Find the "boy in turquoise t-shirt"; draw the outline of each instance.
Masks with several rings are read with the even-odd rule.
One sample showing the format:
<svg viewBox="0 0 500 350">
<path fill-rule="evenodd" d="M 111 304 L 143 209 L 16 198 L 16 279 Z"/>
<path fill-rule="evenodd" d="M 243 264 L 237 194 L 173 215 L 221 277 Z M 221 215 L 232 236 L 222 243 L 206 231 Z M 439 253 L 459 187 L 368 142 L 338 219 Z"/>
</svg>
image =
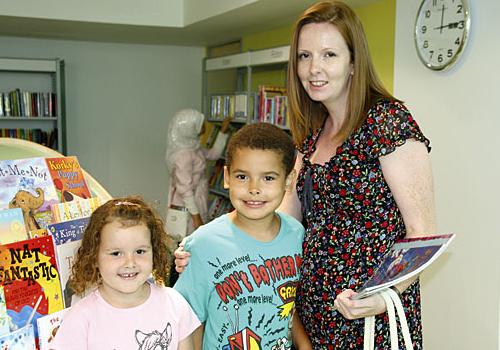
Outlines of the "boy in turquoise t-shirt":
<svg viewBox="0 0 500 350">
<path fill-rule="evenodd" d="M 288 337 L 301 261 L 304 228 L 296 219 L 275 211 L 280 204 L 287 189 L 291 188 L 294 177 L 295 150 L 292 141 L 284 131 L 273 125 L 261 123 L 243 126 L 229 141 L 224 172 L 224 186 L 229 189 L 229 197 L 235 210 L 201 227 L 188 237 L 183 248 L 191 253 L 190 263 L 180 277 L 174 287 L 186 298 L 204 326 L 203 350 L 260 349 L 288 349 L 292 346 Z"/>
</svg>

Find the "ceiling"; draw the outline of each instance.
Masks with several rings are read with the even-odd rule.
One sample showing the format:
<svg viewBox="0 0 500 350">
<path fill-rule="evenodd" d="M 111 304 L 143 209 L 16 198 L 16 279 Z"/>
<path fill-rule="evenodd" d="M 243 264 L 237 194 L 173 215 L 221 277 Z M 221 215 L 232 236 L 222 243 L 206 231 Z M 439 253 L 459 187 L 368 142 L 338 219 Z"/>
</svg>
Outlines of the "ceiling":
<svg viewBox="0 0 500 350">
<path fill-rule="evenodd" d="M 0 15 L 0 35 L 69 40 L 149 44 L 161 44 L 191 46 L 211 46 L 238 40 L 243 36 L 272 29 L 292 23 L 298 15 L 316 0 L 261 0 L 253 3 L 195 23 L 182 28 L 115 24 L 20 17 L 6 16 Z M 345 2 L 354 7 L 362 6 L 379 0 L 346 0 Z"/>
</svg>

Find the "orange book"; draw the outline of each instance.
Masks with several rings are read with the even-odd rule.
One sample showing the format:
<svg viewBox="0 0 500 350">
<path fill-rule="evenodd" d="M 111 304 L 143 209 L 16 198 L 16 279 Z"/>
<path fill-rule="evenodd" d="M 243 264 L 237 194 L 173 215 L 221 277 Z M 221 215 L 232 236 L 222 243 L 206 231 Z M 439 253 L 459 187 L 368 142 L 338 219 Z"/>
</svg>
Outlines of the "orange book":
<svg viewBox="0 0 500 350">
<path fill-rule="evenodd" d="M 76 199 L 86 199 L 91 197 L 91 194 L 85 181 L 83 172 L 76 157 L 74 156 L 65 157 L 47 158 L 45 159 L 53 182 L 57 192 L 60 202 L 70 202 Z"/>
</svg>

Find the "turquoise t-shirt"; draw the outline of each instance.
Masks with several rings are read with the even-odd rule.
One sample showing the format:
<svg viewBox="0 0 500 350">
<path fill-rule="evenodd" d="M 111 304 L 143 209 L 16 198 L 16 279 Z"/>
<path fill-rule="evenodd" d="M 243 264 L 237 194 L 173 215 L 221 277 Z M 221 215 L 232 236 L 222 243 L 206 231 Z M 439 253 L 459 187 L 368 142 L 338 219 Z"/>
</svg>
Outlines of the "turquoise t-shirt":
<svg viewBox="0 0 500 350">
<path fill-rule="evenodd" d="M 289 216 L 279 213 L 281 224 L 279 234 L 270 242 L 257 241 L 234 225 L 226 214 L 201 227 L 190 236 L 185 246 L 186 251 L 191 251 L 191 258 L 188 266 L 174 286 L 188 301 L 202 323 L 205 323 L 203 346 L 204 350 L 225 350 L 234 348 L 249 349 L 271 349 L 275 346 L 280 349 L 289 349 L 291 344 L 288 338 L 289 327 L 299 278 L 299 270 L 302 260 L 302 247 L 304 228 L 297 220 Z"/>
</svg>

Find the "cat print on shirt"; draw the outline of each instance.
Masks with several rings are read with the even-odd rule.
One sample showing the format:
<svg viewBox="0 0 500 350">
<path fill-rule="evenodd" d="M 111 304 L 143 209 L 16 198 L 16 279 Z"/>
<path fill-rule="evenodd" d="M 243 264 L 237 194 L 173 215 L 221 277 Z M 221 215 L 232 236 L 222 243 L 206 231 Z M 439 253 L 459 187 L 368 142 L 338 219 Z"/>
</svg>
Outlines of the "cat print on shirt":
<svg viewBox="0 0 500 350">
<path fill-rule="evenodd" d="M 136 340 L 139 345 L 138 350 L 168 350 L 170 344 L 172 339 L 172 328 L 170 323 L 168 323 L 165 329 L 162 333 L 156 330 L 150 333 L 145 333 L 139 330 L 136 330 L 135 335 Z"/>
</svg>

